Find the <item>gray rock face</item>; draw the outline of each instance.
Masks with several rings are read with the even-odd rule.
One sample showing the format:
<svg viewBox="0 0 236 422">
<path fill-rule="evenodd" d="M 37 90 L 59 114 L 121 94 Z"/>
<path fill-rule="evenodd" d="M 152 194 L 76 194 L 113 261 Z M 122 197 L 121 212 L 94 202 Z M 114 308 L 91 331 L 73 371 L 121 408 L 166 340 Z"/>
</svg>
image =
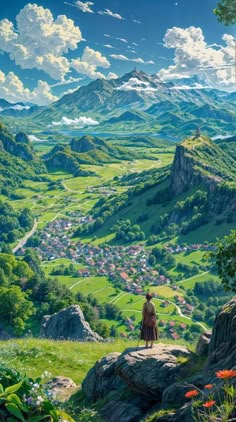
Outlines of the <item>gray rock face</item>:
<svg viewBox="0 0 236 422">
<path fill-rule="evenodd" d="M 110 422 L 136 422 L 140 421 L 142 414 L 141 410 L 137 407 L 131 403 L 124 402 L 115 400 L 111 400 L 102 408 L 101 412 L 101 416 L 106 420 Z"/>
<path fill-rule="evenodd" d="M 207 330 L 201 335 L 198 341 L 196 348 L 196 354 L 199 356 L 206 356 L 208 355 L 209 347 L 210 339 L 211 341 L 212 332 L 211 330 Z"/>
<path fill-rule="evenodd" d="M 176 346 L 161 344 L 161 343 L 150 349 L 141 349 L 137 351 L 126 352 L 118 358 L 115 368 L 116 373 L 127 383 L 131 390 L 149 400 L 160 399 L 164 390 L 170 385 L 174 383 L 180 375 L 184 375 L 185 367 L 182 362 L 182 358 L 190 358 L 192 354 L 185 346 Z"/>
<path fill-rule="evenodd" d="M 50 316 L 44 316 L 41 327 L 41 336 L 48 338 L 57 339 L 75 340 L 88 341 L 102 341 L 103 339 L 96 333 L 92 330 L 88 322 L 85 321 L 83 313 L 79 305 L 73 305 L 69 307 L 62 310 L 61 311 Z"/>
<path fill-rule="evenodd" d="M 218 314 L 213 328 L 212 337 L 209 346 L 209 352 L 207 366 L 216 365 L 221 369 L 230 369 L 236 365 L 236 295 L 231 301 L 224 305 Z"/>
<path fill-rule="evenodd" d="M 96 362 L 95 366 L 91 368 L 82 384 L 83 391 L 88 399 L 93 402 L 100 398 L 102 398 L 109 394 L 113 390 L 118 389 L 121 385 L 122 381 L 115 373 L 115 367 L 117 360 L 121 354 L 119 353 L 111 353 L 97 362 Z"/>
</svg>

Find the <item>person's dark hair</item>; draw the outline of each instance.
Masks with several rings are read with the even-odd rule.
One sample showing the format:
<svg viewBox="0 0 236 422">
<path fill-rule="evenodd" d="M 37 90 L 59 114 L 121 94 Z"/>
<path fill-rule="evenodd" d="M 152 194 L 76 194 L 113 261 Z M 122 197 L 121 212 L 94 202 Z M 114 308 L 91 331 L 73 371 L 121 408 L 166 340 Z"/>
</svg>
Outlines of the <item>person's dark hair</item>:
<svg viewBox="0 0 236 422">
<path fill-rule="evenodd" d="M 153 299 L 152 298 L 152 294 L 148 293 L 146 295 L 146 299 L 149 300 Z"/>
</svg>

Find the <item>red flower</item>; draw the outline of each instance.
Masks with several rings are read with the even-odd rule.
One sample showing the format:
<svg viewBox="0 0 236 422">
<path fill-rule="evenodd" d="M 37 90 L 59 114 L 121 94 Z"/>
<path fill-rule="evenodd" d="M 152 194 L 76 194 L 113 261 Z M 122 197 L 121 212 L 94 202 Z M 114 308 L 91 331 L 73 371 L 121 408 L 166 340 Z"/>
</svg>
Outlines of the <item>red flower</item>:
<svg viewBox="0 0 236 422">
<path fill-rule="evenodd" d="M 192 398 L 198 395 L 199 394 L 197 390 L 190 390 L 192 391 L 188 391 L 185 395 L 186 398 Z"/>
<path fill-rule="evenodd" d="M 203 404 L 203 407 L 208 408 L 212 407 L 216 402 L 213 400 L 212 401 L 208 401 Z"/>
<path fill-rule="evenodd" d="M 208 384 L 203 387 L 206 389 L 211 389 L 213 386 L 213 384 Z"/>
<path fill-rule="evenodd" d="M 217 378 L 226 379 L 228 379 L 236 376 L 236 371 L 232 370 L 223 370 L 216 372 L 216 374 Z"/>
</svg>

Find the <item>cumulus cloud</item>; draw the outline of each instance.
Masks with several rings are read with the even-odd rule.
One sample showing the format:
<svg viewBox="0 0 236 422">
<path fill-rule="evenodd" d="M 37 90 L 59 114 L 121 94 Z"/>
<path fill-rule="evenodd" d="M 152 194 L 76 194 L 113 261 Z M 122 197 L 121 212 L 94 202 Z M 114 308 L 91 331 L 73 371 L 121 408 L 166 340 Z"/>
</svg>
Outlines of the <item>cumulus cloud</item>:
<svg viewBox="0 0 236 422">
<path fill-rule="evenodd" d="M 35 68 L 39 70 L 43 70 L 53 78 L 58 80 L 62 79 L 69 70 L 69 62 L 67 58 L 62 56 L 70 50 L 75 50 L 82 37 L 80 29 L 74 25 L 73 21 L 64 15 L 60 15 L 54 20 L 53 16 L 49 9 L 45 9 L 41 6 L 29 3 L 22 9 L 16 17 L 16 29 L 13 23 L 6 19 L 0 20 L 0 49 L 9 54 L 11 59 L 23 69 L 30 69 Z"/>
<path fill-rule="evenodd" d="M 52 102 L 57 100 L 58 98 L 51 93 L 50 86 L 44 81 L 39 80 L 36 87 L 31 91 L 25 87 L 19 77 L 12 72 L 10 72 L 6 75 L 2 72 L 0 72 L 0 85 L 1 97 L 12 103 L 19 102 L 19 101 L 24 102 L 30 102 L 34 103 L 38 105 L 46 105 Z"/>
<path fill-rule="evenodd" d="M 112 72 L 109 72 L 107 76 L 107 79 L 117 79 L 118 77 L 118 75 Z"/>
<path fill-rule="evenodd" d="M 61 120 L 57 122 L 52 122 L 52 125 L 55 126 L 64 125 L 66 126 L 71 125 L 69 126 L 74 125 L 80 127 L 82 127 L 90 125 L 96 125 L 100 123 L 90 117 L 82 116 L 78 118 L 72 119 L 68 118 L 65 116 L 63 116 Z"/>
<path fill-rule="evenodd" d="M 164 46 L 175 50 L 174 64 L 165 69 L 161 69 L 158 75 L 164 80 L 178 77 L 191 76 L 197 74 L 201 74 L 209 85 L 216 88 L 230 91 L 235 89 L 234 59 L 235 53 L 235 41 L 232 35 L 225 34 L 222 39 L 226 45 L 208 45 L 205 40 L 204 35 L 201 29 L 192 26 L 186 29 L 175 27 L 167 30 L 164 39 Z"/>
<path fill-rule="evenodd" d="M 99 51 L 96 51 L 88 47 L 87 46 L 84 50 L 81 60 L 87 63 L 92 66 L 105 68 L 109 68 L 110 66 L 110 64 L 106 57 L 102 55 Z"/>
<path fill-rule="evenodd" d="M 125 61 L 129 61 L 142 64 L 154 64 L 154 62 L 153 61 L 149 61 L 145 62 L 142 58 L 128 58 L 127 56 L 120 54 L 111 54 L 110 57 L 117 60 Z M 132 52 L 131 50 L 130 52 Z"/>
<path fill-rule="evenodd" d="M 102 73 L 97 71 L 97 67 L 105 68 L 109 68 L 110 64 L 106 57 L 102 55 L 99 51 L 96 51 L 88 47 L 86 47 L 81 58 L 73 59 L 71 62 L 71 67 L 79 73 L 87 76 L 92 79 L 102 78 L 106 78 L 105 77 Z"/>
<path fill-rule="evenodd" d="M 113 13 L 112 11 L 108 9 L 103 9 L 105 10 L 98 11 L 98 14 L 102 15 L 106 15 L 120 20 L 124 20 L 124 19 L 121 15 L 117 13 Z"/>
<path fill-rule="evenodd" d="M 87 13 L 94 13 L 94 12 L 91 7 L 92 5 L 93 7 L 94 3 L 87 1 L 88 2 L 83 2 L 78 0 L 73 3 L 71 3 L 65 2 L 65 4 L 79 8 L 82 12 Z"/>
</svg>

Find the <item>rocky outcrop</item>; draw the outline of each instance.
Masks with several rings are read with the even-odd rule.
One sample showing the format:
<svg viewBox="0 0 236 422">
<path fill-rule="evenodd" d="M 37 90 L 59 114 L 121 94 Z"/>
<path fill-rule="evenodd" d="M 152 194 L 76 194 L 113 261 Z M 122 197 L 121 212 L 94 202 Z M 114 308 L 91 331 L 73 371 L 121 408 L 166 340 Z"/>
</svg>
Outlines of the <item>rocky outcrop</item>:
<svg viewBox="0 0 236 422">
<path fill-rule="evenodd" d="M 193 354 L 186 347 L 159 344 L 151 349 L 144 348 L 134 349 L 128 349 L 123 353 L 111 353 L 96 363 L 94 367 L 90 370 L 82 384 L 82 389 L 87 399 L 93 403 L 100 399 L 106 398 L 106 405 L 101 409 L 101 413 L 105 420 L 110 422 L 115 421 L 123 422 L 138 421 L 155 402 L 161 402 L 162 395 L 168 385 L 172 384 L 178 379 L 186 377 L 188 370 L 188 366 L 187 362 L 191 359 Z"/>
<path fill-rule="evenodd" d="M 123 353 L 112 353 L 99 361 L 91 368 L 82 384 L 82 390 L 89 401 L 95 403 L 99 400 L 105 401 L 100 410 L 101 417 L 108 422 L 136 422 L 145 420 L 145 415 L 155 410 L 163 410 L 163 416 L 153 418 L 152 422 L 194 422 L 193 410 L 185 396 L 191 385 L 203 391 L 205 384 L 211 384 L 215 386 L 210 390 L 204 390 L 206 396 L 216 391 L 218 396 L 218 389 L 221 382 L 216 376 L 216 371 L 224 369 L 236 369 L 236 296 L 230 302 L 223 307 L 217 316 L 212 334 L 208 331 L 202 334 L 197 345 L 196 353 L 192 353 L 186 347 L 175 345 L 157 344 L 152 349 L 140 348 L 138 350 L 128 349 Z M 236 377 L 234 383 L 236 388 Z"/>
<path fill-rule="evenodd" d="M 211 330 L 207 330 L 201 335 L 198 341 L 196 348 L 196 354 L 199 356 L 206 356 L 208 355 L 210 340 L 211 340 L 212 332 Z"/>
<path fill-rule="evenodd" d="M 182 143 L 176 147 L 175 157 L 173 163 L 171 171 L 171 190 L 174 195 L 178 195 L 194 187 L 197 187 L 202 184 L 210 194 L 214 194 L 217 186 L 220 182 L 233 180 L 235 162 L 229 155 L 224 153 L 221 149 L 208 138 L 204 136 L 196 137 L 192 137 L 187 139 Z"/>
<path fill-rule="evenodd" d="M 70 144 L 71 148 L 71 150 L 80 153 L 85 153 L 90 151 L 96 148 L 96 147 L 93 141 L 95 139 L 89 136 L 85 136 L 81 138 L 74 138 L 72 139 Z"/>
<path fill-rule="evenodd" d="M 92 330 L 89 324 L 85 319 L 82 311 L 79 305 L 73 305 L 69 307 L 62 310 L 61 311 L 50 316 L 44 316 L 41 327 L 41 336 L 46 338 L 57 339 L 73 340 L 84 341 L 102 341 L 103 339 L 96 333 Z"/>
<path fill-rule="evenodd" d="M 162 394 L 166 387 L 174 383 L 177 379 L 186 375 L 186 363 L 191 357 L 192 353 L 185 347 L 176 345 L 176 346 L 161 344 L 161 343 L 150 349 L 141 349 L 137 351 L 129 351 L 121 355 L 118 359 L 115 368 L 116 373 L 123 379 L 132 391 L 144 397 L 148 400 L 152 401 L 153 399 L 158 400 L 161 398 Z"/>
<path fill-rule="evenodd" d="M 209 346 L 209 351 L 208 358 L 207 367 L 214 365 L 219 365 L 225 369 L 230 369 L 234 364 L 236 367 L 236 296 L 231 301 L 224 305 L 218 314 L 213 328 L 212 337 Z"/>
<path fill-rule="evenodd" d="M 110 353 L 105 357 L 98 361 L 93 368 L 91 368 L 82 384 L 82 387 L 85 394 L 89 401 L 94 402 L 98 399 L 102 398 L 109 394 L 112 390 L 116 390 L 121 385 L 122 381 L 115 373 L 115 366 L 118 359 L 121 354 L 119 353 Z"/>
</svg>

